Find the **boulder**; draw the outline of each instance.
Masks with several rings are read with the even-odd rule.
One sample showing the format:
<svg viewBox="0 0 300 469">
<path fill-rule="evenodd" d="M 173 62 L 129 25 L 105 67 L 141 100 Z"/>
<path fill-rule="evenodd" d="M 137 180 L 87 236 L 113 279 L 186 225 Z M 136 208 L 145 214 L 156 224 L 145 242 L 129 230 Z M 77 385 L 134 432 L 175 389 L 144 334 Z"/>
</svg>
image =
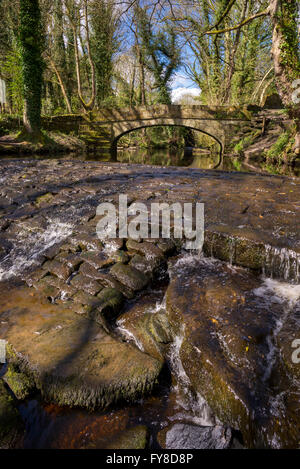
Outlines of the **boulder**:
<svg viewBox="0 0 300 469">
<path fill-rule="evenodd" d="M 46 303 L 32 290 L 26 288 L 20 289 L 10 296 L 10 301 L 3 301 L 0 305 L 0 313 L 1 317 L 0 334 L 8 343 L 7 352 L 9 362 L 26 374 L 46 399 L 60 405 L 79 406 L 91 409 L 98 407 L 105 407 L 114 402 L 123 399 L 131 401 L 150 391 L 158 377 L 162 366 L 161 362 L 143 353 L 130 344 L 119 341 L 108 334 L 93 320 L 76 314 L 60 305 Z"/>
<path fill-rule="evenodd" d="M 139 243 L 131 239 L 129 239 L 126 244 L 128 251 L 131 252 L 143 255 L 148 259 L 154 259 L 163 260 L 164 254 L 163 256 L 163 251 L 154 244 L 149 242 L 143 242 Z"/>
<path fill-rule="evenodd" d="M 158 433 L 158 440 L 161 446 L 165 449 L 176 449 L 180 450 L 201 449 L 228 449 L 232 439 L 232 433 L 230 428 L 221 426 L 221 425 L 209 427 L 199 426 L 190 424 L 176 423 Z"/>
<path fill-rule="evenodd" d="M 130 337 L 134 337 L 138 347 L 146 353 L 162 361 L 166 351 L 165 345 L 169 344 L 173 341 L 172 330 L 169 324 L 168 319 L 162 307 L 161 310 L 158 306 L 161 301 L 161 297 L 154 293 L 142 296 L 137 303 L 129 306 L 126 311 L 118 318 L 117 325 L 121 333 Z"/>
<path fill-rule="evenodd" d="M 133 267 L 121 263 L 117 263 L 111 268 L 110 273 L 121 283 L 132 290 L 137 291 L 141 290 L 147 286 L 148 280 L 147 276 L 142 273 L 144 272 L 139 271 Z"/>
</svg>

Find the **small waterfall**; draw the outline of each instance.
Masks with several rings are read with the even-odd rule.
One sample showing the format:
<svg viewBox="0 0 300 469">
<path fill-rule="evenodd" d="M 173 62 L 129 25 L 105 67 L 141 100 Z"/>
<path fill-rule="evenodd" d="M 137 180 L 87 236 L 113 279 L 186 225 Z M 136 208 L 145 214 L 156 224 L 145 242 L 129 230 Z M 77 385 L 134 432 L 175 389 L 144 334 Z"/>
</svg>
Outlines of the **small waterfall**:
<svg viewBox="0 0 300 469">
<path fill-rule="evenodd" d="M 141 342 L 137 339 L 133 333 L 124 327 L 124 321 L 121 319 L 117 321 L 117 325 L 116 332 L 118 333 L 123 337 L 126 342 L 129 342 L 134 343 L 137 348 L 143 352 L 144 352 L 144 348 Z"/>
<path fill-rule="evenodd" d="M 265 267 L 263 272 L 265 276 L 276 277 L 280 276 L 282 278 L 287 281 L 292 281 L 296 283 L 299 281 L 300 265 L 300 254 L 296 253 L 296 252 L 286 248 L 279 248 L 266 245 L 266 258 Z"/>
<path fill-rule="evenodd" d="M 298 283 L 300 279 L 300 254 L 291 249 L 285 248 L 275 247 L 268 244 L 260 245 L 249 241 L 249 250 L 254 249 L 261 258 L 260 267 L 264 275 L 268 277 L 277 278 L 291 282 Z M 223 260 L 225 259 L 230 265 L 235 264 L 239 265 L 239 259 L 237 255 L 240 238 L 223 233 L 221 234 L 213 233 L 206 236 L 205 252 L 207 256 L 219 258 Z"/>
<path fill-rule="evenodd" d="M 0 281 L 6 280 L 21 274 L 28 268 L 36 264 L 40 264 L 41 257 L 44 251 L 56 244 L 62 241 L 72 234 L 73 226 L 69 223 L 63 223 L 56 219 L 48 219 L 48 227 L 43 231 L 33 232 L 27 227 L 19 231 L 17 240 L 14 243 L 14 248 L 0 261 Z"/>
<path fill-rule="evenodd" d="M 184 338 L 184 326 L 180 333 L 175 338 L 169 352 L 169 361 L 172 373 L 176 382 L 173 388 L 176 395 L 176 400 L 179 408 L 184 409 L 170 419 L 171 420 L 187 420 L 202 426 L 213 426 L 216 424 L 216 420 L 210 408 L 204 398 L 198 393 L 193 392 L 190 380 L 185 371 L 180 356 L 180 351 Z"/>
<path fill-rule="evenodd" d="M 275 327 L 272 332 L 272 334 L 267 337 L 267 343 L 269 348 L 269 352 L 267 356 L 267 361 L 268 365 L 262 380 L 267 382 L 270 377 L 278 356 L 278 350 L 276 344 L 276 340 L 285 323 L 289 316 L 293 312 L 295 305 L 300 301 L 300 285 L 295 285 L 267 278 L 264 281 L 261 287 L 257 288 L 254 292 L 257 296 L 263 298 L 267 301 L 278 302 L 283 304 L 284 308 L 282 316 L 277 319 Z"/>
</svg>

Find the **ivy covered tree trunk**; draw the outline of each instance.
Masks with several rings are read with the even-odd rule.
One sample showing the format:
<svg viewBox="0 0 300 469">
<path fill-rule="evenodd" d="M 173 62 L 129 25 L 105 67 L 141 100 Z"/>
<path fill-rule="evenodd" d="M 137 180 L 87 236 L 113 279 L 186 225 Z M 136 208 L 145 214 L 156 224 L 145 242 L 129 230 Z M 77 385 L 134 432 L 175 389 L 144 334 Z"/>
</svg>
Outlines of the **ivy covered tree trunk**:
<svg viewBox="0 0 300 469">
<path fill-rule="evenodd" d="M 21 58 L 23 86 L 24 108 L 24 115 L 23 120 L 25 133 L 29 134 L 32 139 L 39 138 L 41 126 L 41 100 L 43 77 L 43 68 L 42 51 L 43 39 L 40 9 L 38 0 L 20 0 L 20 24 L 19 37 Z"/>
<path fill-rule="evenodd" d="M 117 26 L 116 21 L 114 7 L 113 3 L 109 1 L 99 0 L 94 0 L 91 2 L 91 25 L 92 29 L 91 40 L 91 47 L 93 54 L 96 72 L 97 84 L 97 101 L 100 106 L 112 96 L 113 59 L 113 55 L 117 49 L 117 40 L 115 36 Z"/>
<path fill-rule="evenodd" d="M 291 118 L 295 120 L 296 125 L 295 148 L 295 153 L 300 154 L 300 108 L 299 104 L 295 103 L 292 96 L 295 89 L 292 84 L 300 77 L 299 38 L 297 28 L 298 0 L 271 0 L 270 5 L 270 15 L 272 20 L 273 26 L 272 51 L 277 89 L 283 103 L 288 110 Z"/>
</svg>

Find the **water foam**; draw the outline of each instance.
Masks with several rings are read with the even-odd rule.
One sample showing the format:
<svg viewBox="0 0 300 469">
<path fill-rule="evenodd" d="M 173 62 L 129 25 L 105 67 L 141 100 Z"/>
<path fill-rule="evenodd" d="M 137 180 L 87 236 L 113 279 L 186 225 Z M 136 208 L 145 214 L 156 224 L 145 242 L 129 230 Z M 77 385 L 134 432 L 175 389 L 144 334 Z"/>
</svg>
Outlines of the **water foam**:
<svg viewBox="0 0 300 469">
<path fill-rule="evenodd" d="M 263 381 L 267 381 L 270 377 L 274 366 L 277 360 L 278 353 L 278 349 L 276 345 L 276 339 L 293 310 L 295 305 L 300 304 L 300 285 L 295 285 L 268 278 L 263 281 L 262 286 L 254 290 L 254 292 L 257 296 L 273 302 L 280 302 L 283 306 L 283 313 L 280 318 L 277 319 L 272 334 L 267 337 L 267 342 L 269 349 L 267 360 L 268 365 L 263 377 Z"/>
<path fill-rule="evenodd" d="M 48 227 L 43 231 L 32 232 L 29 227 L 23 227 L 19 232 L 17 238 L 11 251 L 4 257 L 0 263 L 0 281 L 6 280 L 19 275 L 28 268 L 39 263 L 40 257 L 47 249 L 62 241 L 72 234 L 73 226 L 69 223 L 63 223 L 56 219 L 48 219 Z"/>
<path fill-rule="evenodd" d="M 175 377 L 176 381 L 174 388 L 176 395 L 176 400 L 179 407 L 185 411 L 177 414 L 170 419 L 171 420 L 185 419 L 202 426 L 213 426 L 217 423 L 212 412 L 205 399 L 198 392 L 193 394 L 190 380 L 185 371 L 180 356 L 180 351 L 184 338 L 184 325 L 181 331 L 176 337 L 170 349 L 169 356 L 170 364 L 172 372 Z"/>
</svg>

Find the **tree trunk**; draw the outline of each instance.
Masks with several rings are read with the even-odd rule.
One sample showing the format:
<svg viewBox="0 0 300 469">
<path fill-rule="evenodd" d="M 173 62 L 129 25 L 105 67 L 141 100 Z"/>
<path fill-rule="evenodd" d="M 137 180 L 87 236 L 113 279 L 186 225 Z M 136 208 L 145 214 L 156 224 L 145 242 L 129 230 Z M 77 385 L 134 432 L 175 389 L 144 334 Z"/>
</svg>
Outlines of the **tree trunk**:
<svg viewBox="0 0 300 469">
<path fill-rule="evenodd" d="M 137 38 L 136 45 L 138 58 L 139 66 L 140 84 L 139 82 L 140 90 L 140 103 L 143 107 L 146 103 L 145 84 L 145 67 L 144 60 L 140 45 L 139 46 L 138 39 Z"/>
<path fill-rule="evenodd" d="M 49 57 L 48 56 L 49 62 L 50 64 L 57 77 L 63 96 L 65 100 L 66 105 L 69 113 L 72 114 L 72 109 L 70 101 L 61 75 L 53 60 Z"/>
<path fill-rule="evenodd" d="M 69 7 L 67 6 L 68 15 L 71 27 L 73 31 L 74 46 L 75 60 L 77 81 L 78 93 L 79 98 L 82 105 L 86 111 L 92 111 L 95 105 L 96 95 L 96 82 L 95 67 L 91 55 L 90 41 L 88 19 L 88 13 L 87 9 L 88 7 L 87 0 L 85 0 L 84 8 L 84 12 L 86 32 L 87 49 L 88 53 L 88 58 L 91 69 L 91 78 L 92 84 L 91 97 L 89 102 L 86 102 L 83 96 L 82 82 L 81 77 L 80 60 L 78 42 L 78 28 L 80 28 L 80 19 L 72 17 L 72 13 Z"/>
<path fill-rule="evenodd" d="M 283 103 L 289 112 L 290 118 L 295 119 L 296 127 L 295 150 L 298 155 L 300 152 L 300 131 L 299 127 L 300 113 L 300 108 L 299 104 L 293 102 L 293 91 L 294 93 L 293 82 L 300 77 L 300 66 L 298 44 L 297 17 L 298 13 L 297 0 L 270 0 L 270 14 L 273 25 L 272 50 L 272 54 L 274 65 L 276 85 L 279 94 Z"/>
<path fill-rule="evenodd" d="M 133 73 L 131 81 L 130 90 L 130 107 L 134 106 L 133 105 L 134 95 L 135 84 L 136 72 L 136 59 L 134 62 L 133 69 Z"/>
<path fill-rule="evenodd" d="M 233 76 L 235 71 L 235 60 L 241 36 L 241 28 L 236 33 L 235 39 L 234 39 L 231 51 L 229 52 L 229 56 L 228 73 L 226 78 L 225 83 L 224 103 L 228 105 L 231 104 L 232 81 Z M 246 14 L 248 1 L 244 1 L 243 11 L 242 11 L 239 23 L 245 20 Z"/>
<path fill-rule="evenodd" d="M 33 139 L 38 139 L 41 134 L 41 101 L 43 73 L 42 46 L 42 33 L 41 18 L 38 0 L 20 0 L 20 32 L 19 34 L 22 68 L 24 106 L 24 112 L 23 121 L 25 134 L 29 135 Z"/>
</svg>

